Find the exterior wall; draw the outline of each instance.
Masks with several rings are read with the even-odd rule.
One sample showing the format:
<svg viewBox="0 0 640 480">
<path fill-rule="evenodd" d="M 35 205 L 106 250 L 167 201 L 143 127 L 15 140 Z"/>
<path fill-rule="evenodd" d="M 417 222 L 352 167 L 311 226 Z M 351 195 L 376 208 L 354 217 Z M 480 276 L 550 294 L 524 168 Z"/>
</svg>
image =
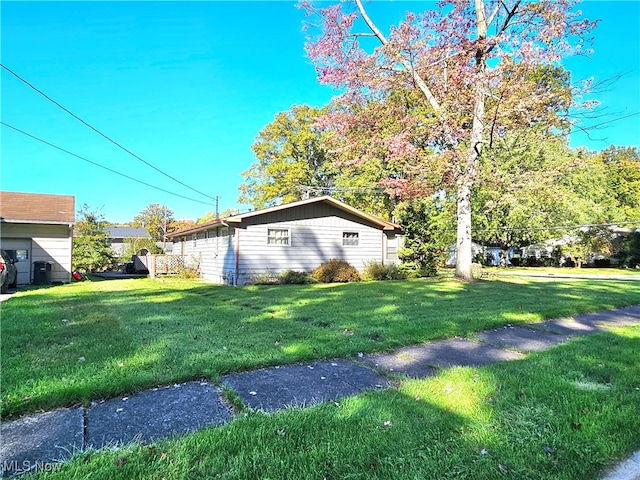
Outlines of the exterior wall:
<svg viewBox="0 0 640 480">
<path fill-rule="evenodd" d="M 215 227 L 205 232 L 201 232 L 174 240 L 172 247 L 174 253 L 186 255 L 191 261 L 199 263 L 201 276 L 209 281 L 222 284 L 235 282 L 235 229 L 226 227 Z"/>
<path fill-rule="evenodd" d="M 339 258 L 348 262 L 362 272 L 368 262 L 399 263 L 397 253 L 403 242 L 403 236 L 394 232 L 385 232 L 376 224 L 370 223 L 362 218 L 325 203 L 314 203 L 254 216 L 243 219 L 241 226 L 228 228 L 217 226 L 205 231 L 173 239 L 173 253 L 185 255 L 200 264 L 200 275 L 213 283 L 243 285 L 252 280 L 256 274 L 271 273 L 275 275 L 288 269 L 308 272 L 332 258 Z M 289 245 L 271 245 L 267 243 L 268 229 L 288 229 Z M 358 245 L 343 245 L 344 232 L 358 233 Z"/>
<path fill-rule="evenodd" d="M 339 258 L 348 262 L 362 272 L 369 261 L 385 262 L 387 258 L 387 236 L 378 226 L 363 223 L 362 219 L 326 204 L 311 204 L 258 216 L 246 219 L 242 228 L 238 229 L 239 259 L 238 284 L 248 283 L 256 273 L 270 272 L 277 274 L 285 270 L 311 271 L 321 264 L 333 258 Z M 289 245 L 267 245 L 267 234 L 269 228 L 289 229 Z M 343 232 L 358 233 L 358 245 L 343 245 Z"/>
<path fill-rule="evenodd" d="M 31 243 L 29 263 L 31 270 L 30 279 L 33 280 L 33 262 L 40 261 L 52 262 L 51 278 L 52 282 L 59 282 L 68 283 L 71 279 L 72 230 L 68 225 L 13 224 L 9 223 L 2 223 L 2 239 L 30 239 Z"/>
</svg>

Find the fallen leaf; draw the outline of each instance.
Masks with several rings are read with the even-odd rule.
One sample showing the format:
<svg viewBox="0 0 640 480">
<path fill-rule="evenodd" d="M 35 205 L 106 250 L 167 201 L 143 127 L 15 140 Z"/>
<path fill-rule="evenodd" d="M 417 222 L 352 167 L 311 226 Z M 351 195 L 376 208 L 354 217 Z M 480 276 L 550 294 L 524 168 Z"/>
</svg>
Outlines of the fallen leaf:
<svg viewBox="0 0 640 480">
<path fill-rule="evenodd" d="M 508 469 L 505 465 L 501 464 L 499 464 L 498 467 L 499 468 L 501 472 L 505 473 L 509 470 Z"/>
<path fill-rule="evenodd" d="M 165 457 L 167 456 L 166 452 L 162 452 L 161 455 L 161 459 L 167 458 Z"/>
</svg>

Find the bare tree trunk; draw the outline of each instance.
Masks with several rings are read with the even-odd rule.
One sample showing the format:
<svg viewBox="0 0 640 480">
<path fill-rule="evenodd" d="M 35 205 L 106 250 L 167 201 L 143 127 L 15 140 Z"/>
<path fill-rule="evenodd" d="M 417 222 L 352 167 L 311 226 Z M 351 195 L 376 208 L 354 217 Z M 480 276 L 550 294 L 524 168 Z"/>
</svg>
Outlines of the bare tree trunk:
<svg viewBox="0 0 640 480">
<path fill-rule="evenodd" d="M 472 281 L 472 259 L 471 205 L 472 188 L 476 180 L 477 174 L 477 165 L 481 150 L 484 125 L 485 98 L 482 86 L 477 85 L 471 137 L 471 147 L 467 156 L 464 172 L 458 182 L 457 215 L 456 267 L 455 276 L 463 281 Z"/>
<path fill-rule="evenodd" d="M 455 274 L 457 278 L 466 281 L 473 281 L 472 266 L 471 202 L 472 188 L 476 181 L 478 160 L 480 156 L 483 142 L 486 97 L 485 86 L 482 81 L 478 80 L 475 85 L 475 95 L 472 127 L 469 150 L 463 172 L 458 182 L 457 215 L 456 267 Z M 476 15 L 477 37 L 480 41 L 486 39 L 487 31 L 487 20 L 485 14 L 484 0 L 475 0 L 474 3 Z M 478 74 L 478 79 L 482 79 L 486 66 L 484 45 L 479 44 L 476 51 L 476 67 Z"/>
</svg>

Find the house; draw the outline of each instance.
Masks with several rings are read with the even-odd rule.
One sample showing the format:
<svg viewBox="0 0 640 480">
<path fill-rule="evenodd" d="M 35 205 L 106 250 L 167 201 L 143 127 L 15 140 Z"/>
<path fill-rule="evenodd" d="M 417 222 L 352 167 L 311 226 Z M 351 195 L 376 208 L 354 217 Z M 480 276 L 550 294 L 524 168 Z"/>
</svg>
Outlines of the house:
<svg viewBox="0 0 640 480">
<path fill-rule="evenodd" d="M 0 195 L 0 245 L 2 249 L 10 251 L 18 261 L 16 265 L 18 272 L 18 284 L 28 284 L 33 281 L 34 271 L 34 262 L 51 262 L 51 282 L 69 283 L 71 277 L 73 228 L 75 221 L 75 196 L 8 192 L 2 191 Z"/>
<path fill-rule="evenodd" d="M 332 258 L 344 259 L 362 272 L 368 262 L 376 261 L 385 264 L 398 263 L 397 253 L 403 239 L 400 226 L 367 214 L 329 196 L 321 196 L 261 210 L 231 216 L 172 233 L 168 235 L 173 244 L 173 253 L 185 256 L 198 262 L 201 276 L 213 282 L 240 285 L 248 283 L 257 275 L 268 273 L 277 274 L 288 269 L 309 272 Z"/>
<path fill-rule="evenodd" d="M 111 249 L 119 256 L 122 254 L 127 242 L 135 242 L 137 240 L 143 240 L 150 239 L 151 237 L 146 229 L 142 227 L 134 227 L 110 226 L 104 229 L 111 241 Z M 145 255 L 146 253 L 142 252 L 141 254 Z"/>
</svg>

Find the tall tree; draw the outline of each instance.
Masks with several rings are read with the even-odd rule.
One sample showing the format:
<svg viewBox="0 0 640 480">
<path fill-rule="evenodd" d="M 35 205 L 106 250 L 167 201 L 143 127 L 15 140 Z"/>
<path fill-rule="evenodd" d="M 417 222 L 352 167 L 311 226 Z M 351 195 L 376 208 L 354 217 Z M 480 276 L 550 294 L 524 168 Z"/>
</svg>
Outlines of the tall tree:
<svg viewBox="0 0 640 480">
<path fill-rule="evenodd" d="M 147 230 L 153 241 L 158 242 L 162 241 L 167 233 L 171 231 L 170 227 L 173 221 L 173 211 L 166 206 L 158 203 L 154 203 L 149 205 L 137 215 L 133 218 L 133 225 L 139 227 L 143 227 Z"/>
<path fill-rule="evenodd" d="M 88 205 L 84 204 L 78 214 L 78 219 L 75 226 L 72 255 L 72 268 L 75 270 L 81 270 L 87 272 L 92 272 L 110 267 L 114 262 L 115 254 L 111 248 L 110 240 L 105 228 L 109 225 L 98 211 L 92 211 Z"/>
<path fill-rule="evenodd" d="M 598 154 L 594 160 L 603 162 L 606 167 L 606 172 L 610 190 L 615 198 L 616 206 L 622 211 L 623 221 L 640 221 L 640 150 L 636 147 L 617 147 L 612 145 Z"/>
<path fill-rule="evenodd" d="M 484 244 L 493 244 L 502 247 L 504 256 L 509 247 L 519 247 L 562 236 L 570 230 L 556 227 L 609 222 L 616 219 L 618 215 L 612 196 L 607 188 L 607 179 L 602 165 L 596 165 L 586 151 L 570 149 L 564 137 L 551 135 L 547 132 L 531 128 L 517 134 L 508 134 L 480 159 L 479 175 L 473 190 L 473 213 L 474 239 Z"/>
<path fill-rule="evenodd" d="M 572 51 L 570 40 L 582 49 L 582 37 L 594 25 L 572 13 L 573 0 L 445 0 L 438 2 L 436 9 L 417 14 L 407 13 L 406 18 L 385 35 L 371 19 L 360 0 L 355 0 L 355 11 L 344 12 L 340 3 L 318 11 L 308 1 L 303 4 L 309 14 L 318 14 L 323 22 L 319 38 L 307 44 L 308 54 L 315 64 L 320 82 L 336 86 L 346 90 L 339 100 L 345 105 L 365 105 L 374 99 L 381 107 L 381 118 L 397 122 L 403 128 L 383 141 L 389 152 L 387 158 L 412 158 L 413 168 L 404 174 L 389 178 L 387 187 L 404 196 L 429 195 L 429 176 L 434 170 L 449 176 L 455 184 L 457 203 L 457 257 L 456 276 L 471 281 L 471 211 L 472 191 L 477 179 L 480 158 L 485 147 L 491 146 L 493 135 L 505 130 L 525 127 L 545 119 L 557 93 L 545 82 L 536 81 L 534 74 L 541 66 L 557 64 L 562 57 Z M 348 134 L 361 119 L 347 110 L 334 126 Z M 388 101 L 402 91 L 411 100 L 402 111 L 396 102 Z M 357 137 L 349 137 L 364 152 L 375 134 L 365 141 Z M 363 36 L 373 37 L 379 44 L 376 48 L 365 50 Z M 360 26 L 367 30 L 360 34 Z"/>
<path fill-rule="evenodd" d="M 329 168 L 331 163 L 327 161 L 327 151 L 323 141 L 323 131 L 316 126 L 316 120 L 322 110 L 305 105 L 294 105 L 289 111 L 278 113 L 273 121 L 260 131 L 252 147 L 257 160 L 248 170 L 242 173 L 244 180 L 240 187 L 239 203 L 248 203 L 259 209 L 279 203 L 286 203 L 301 199 L 304 193 L 299 187 L 304 185 L 323 188 L 332 186 L 333 175 Z"/>
</svg>

